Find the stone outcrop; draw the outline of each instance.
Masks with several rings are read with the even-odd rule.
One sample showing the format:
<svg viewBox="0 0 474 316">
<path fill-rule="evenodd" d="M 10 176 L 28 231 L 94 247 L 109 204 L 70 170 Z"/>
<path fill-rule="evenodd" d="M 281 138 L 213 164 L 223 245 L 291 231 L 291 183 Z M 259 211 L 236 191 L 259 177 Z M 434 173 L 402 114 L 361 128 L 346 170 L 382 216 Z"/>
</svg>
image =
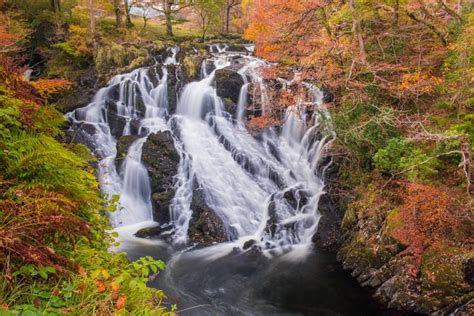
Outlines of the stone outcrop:
<svg viewBox="0 0 474 316">
<path fill-rule="evenodd" d="M 207 246 L 216 243 L 224 242 L 228 240 L 225 227 L 222 221 L 207 204 L 204 198 L 204 193 L 200 188 L 194 190 L 191 206 L 193 213 L 189 224 L 189 228 L 188 232 L 190 241 L 198 244 L 202 246 Z"/>
<path fill-rule="evenodd" d="M 115 161 L 117 170 L 120 170 L 120 166 L 126 157 L 129 149 L 132 144 L 138 139 L 141 138 L 137 135 L 127 135 L 125 136 L 121 136 L 117 141 L 116 146 L 117 152 Z"/>
<path fill-rule="evenodd" d="M 169 206 L 175 194 L 174 177 L 177 173 L 180 156 L 175 147 L 172 135 L 170 131 L 165 131 L 149 135 L 143 146 L 142 156 L 142 160 L 148 171 L 150 178 L 154 220 L 162 224 L 169 222 Z"/>
<path fill-rule="evenodd" d="M 223 100 L 226 111 L 230 113 L 235 116 L 239 99 L 240 91 L 244 83 L 242 76 L 238 72 L 225 68 L 216 70 L 215 77 L 215 81 L 216 85 L 217 95 Z"/>
<path fill-rule="evenodd" d="M 321 249 L 331 251 L 336 251 L 342 242 L 341 237 L 342 235 L 339 224 L 340 226 L 341 219 L 335 207 L 328 194 L 325 194 L 320 197 L 318 207 L 321 216 L 318 225 L 317 230 L 312 239 L 316 246 Z"/>
<path fill-rule="evenodd" d="M 391 200 L 384 196 L 374 187 L 365 188 L 363 196 L 349 205 L 342 221 L 342 228 L 344 236 L 344 241 L 338 253 L 338 260 L 342 262 L 344 269 L 350 270 L 353 277 L 357 279 L 360 284 L 373 290 L 375 298 L 384 305 L 390 308 L 424 314 L 436 313 L 443 315 L 453 313 L 456 308 L 462 305 L 464 309 L 469 308 L 469 300 L 473 298 L 474 288 L 471 279 L 471 266 L 474 259 L 473 253 L 451 244 L 447 241 L 431 239 L 425 242 L 418 248 L 400 241 L 399 232 L 405 232 L 409 223 L 400 220 L 399 215 L 401 211 L 397 202 L 400 198 L 391 196 Z"/>
</svg>

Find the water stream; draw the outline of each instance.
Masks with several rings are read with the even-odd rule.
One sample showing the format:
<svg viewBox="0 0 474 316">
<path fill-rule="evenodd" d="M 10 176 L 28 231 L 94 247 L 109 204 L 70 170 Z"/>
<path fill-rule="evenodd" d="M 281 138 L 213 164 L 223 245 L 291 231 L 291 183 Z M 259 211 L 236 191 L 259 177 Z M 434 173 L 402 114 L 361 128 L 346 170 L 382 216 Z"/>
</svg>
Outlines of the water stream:
<svg viewBox="0 0 474 316">
<path fill-rule="evenodd" d="M 267 63 L 251 55 L 253 48 L 248 46 L 248 53 L 229 52 L 226 44 L 210 46 L 210 57 L 201 64 L 201 80 L 188 83 L 179 94 L 176 112 L 172 114 L 168 101 L 169 70 L 176 69 L 178 48 L 169 49 L 168 56 L 163 63 L 114 77 L 107 86 L 99 90 L 90 105 L 68 114 L 75 127 L 86 131 L 83 136 L 100 159 L 99 178 L 102 189 L 108 196 L 119 195 L 119 210 L 110 215 L 111 224 L 119 234 L 120 248 L 134 258 L 147 254 L 166 260 L 169 268 L 151 284 L 166 289 L 171 301 L 177 302 L 181 308 L 191 308 L 182 314 L 204 315 L 229 315 L 322 314 L 326 315 L 351 314 L 355 305 L 361 312 L 374 313 L 367 297 L 335 263 L 333 256 L 315 251 L 312 240 L 317 230 L 320 217 L 318 206 L 320 197 L 325 193 L 323 181 L 325 146 L 333 137 L 329 115 L 322 105 L 322 92 L 308 83 L 299 83 L 303 92 L 295 104 L 287 108 L 280 127 L 263 129 L 257 132 L 247 129 L 246 121 L 251 91 L 258 90 L 257 101 L 262 114 L 271 110 L 269 88 L 258 70 Z M 172 131 L 176 149 L 181 158 L 174 181 L 176 191 L 169 208 L 170 223 L 154 223 L 149 174 L 142 160 L 142 149 L 149 135 L 161 131 Z M 223 223 L 228 241 L 203 248 L 189 242 L 189 227 L 193 212 L 191 204 L 197 185 L 207 205 Z M 215 85 L 217 71 L 230 67 L 236 57 L 242 64 L 237 71 L 244 83 L 240 90 L 235 113 L 228 113 Z M 174 228 L 171 241 L 144 239 L 133 236 L 139 228 L 169 224 Z M 117 157 L 117 138 L 129 135 L 137 135 L 124 158 Z M 294 82 L 282 80 L 283 90 Z M 252 247 L 243 247 L 251 241 Z"/>
</svg>

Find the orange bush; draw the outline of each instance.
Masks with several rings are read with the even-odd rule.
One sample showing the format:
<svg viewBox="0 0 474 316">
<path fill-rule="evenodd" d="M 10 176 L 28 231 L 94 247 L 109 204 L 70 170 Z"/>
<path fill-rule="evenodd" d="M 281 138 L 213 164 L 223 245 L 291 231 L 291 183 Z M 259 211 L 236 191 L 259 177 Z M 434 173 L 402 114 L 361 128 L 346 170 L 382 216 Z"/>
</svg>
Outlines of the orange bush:
<svg viewBox="0 0 474 316">
<path fill-rule="evenodd" d="M 32 81 L 31 84 L 32 84 L 43 99 L 46 99 L 52 95 L 59 93 L 66 89 L 67 89 L 71 86 L 71 82 L 67 80 L 59 79 L 38 79 L 40 80 Z"/>
<path fill-rule="evenodd" d="M 397 213 L 391 221 L 397 223 L 391 232 L 392 236 L 407 246 L 406 252 L 411 253 L 415 258 L 416 264 L 415 271 L 420 264 L 421 256 L 426 249 L 437 243 L 449 243 L 453 244 L 460 241 L 465 242 L 465 238 L 470 238 L 466 233 L 470 230 L 465 226 L 466 222 L 463 218 L 468 215 L 469 211 L 457 198 L 457 193 L 452 190 L 447 189 L 443 189 L 425 184 L 409 182 L 401 184 L 399 195 L 402 199 L 402 202 L 398 209 Z"/>
<path fill-rule="evenodd" d="M 87 233 L 89 228 L 86 222 L 74 214 L 78 206 L 76 202 L 73 202 L 64 195 L 57 192 L 51 192 L 38 188 L 17 188 L 14 193 L 15 198 L 11 198 L 12 192 L 8 191 L 9 183 L 0 181 L 0 209 L 3 214 L 3 221 L 4 225 L 0 227 L 0 257 L 9 257 L 21 259 L 24 263 L 30 263 L 40 266 L 52 266 L 59 272 L 66 272 L 65 267 L 72 267 L 70 262 L 61 255 L 57 253 L 48 246 L 49 242 L 57 243 L 61 242 L 59 238 L 73 238 Z"/>
</svg>

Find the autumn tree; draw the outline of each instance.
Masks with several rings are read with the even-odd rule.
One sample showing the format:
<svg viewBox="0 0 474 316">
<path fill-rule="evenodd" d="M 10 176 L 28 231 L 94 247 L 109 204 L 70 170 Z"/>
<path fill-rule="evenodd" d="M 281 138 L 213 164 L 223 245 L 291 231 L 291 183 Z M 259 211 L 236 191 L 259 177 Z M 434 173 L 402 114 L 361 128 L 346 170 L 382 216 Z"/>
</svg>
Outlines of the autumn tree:
<svg viewBox="0 0 474 316">
<path fill-rule="evenodd" d="M 223 4 L 224 4 L 223 0 L 195 0 L 193 8 L 196 13 L 198 17 L 199 25 L 202 35 L 202 41 L 204 41 L 207 34 L 211 27 L 215 26 L 219 24 L 221 20 L 219 14 Z"/>
<path fill-rule="evenodd" d="M 193 0 L 155 0 L 156 4 L 152 7 L 157 11 L 162 13 L 165 17 L 166 23 L 166 32 L 167 36 L 174 37 L 173 30 L 172 19 L 176 14 L 185 8 L 189 7 L 193 5 Z"/>
<path fill-rule="evenodd" d="M 229 33 L 229 31 L 231 15 L 232 10 L 237 7 L 241 4 L 241 1 L 239 0 L 225 0 L 224 8 L 225 12 L 225 27 L 224 29 L 226 33 Z"/>
</svg>

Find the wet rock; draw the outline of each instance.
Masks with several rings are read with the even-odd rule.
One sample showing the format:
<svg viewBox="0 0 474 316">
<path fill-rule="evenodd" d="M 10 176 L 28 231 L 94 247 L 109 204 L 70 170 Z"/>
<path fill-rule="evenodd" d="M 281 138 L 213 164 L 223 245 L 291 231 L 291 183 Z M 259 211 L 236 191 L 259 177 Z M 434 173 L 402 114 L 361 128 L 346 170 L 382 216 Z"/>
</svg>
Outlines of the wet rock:
<svg viewBox="0 0 474 316">
<path fill-rule="evenodd" d="M 86 123 L 83 123 L 79 125 L 72 125 L 69 121 L 68 127 L 65 131 L 63 142 L 66 143 L 77 143 L 85 145 L 93 152 L 96 147 L 96 138 L 95 136 L 96 130 L 94 125 Z"/>
<path fill-rule="evenodd" d="M 140 238 L 153 239 L 157 239 L 161 233 L 162 232 L 162 228 L 159 226 L 155 226 L 153 227 L 149 227 L 143 228 L 136 232 L 135 235 L 136 237 Z"/>
<path fill-rule="evenodd" d="M 248 51 L 245 44 L 233 43 L 228 46 L 226 51 L 229 52 L 235 52 L 248 53 Z"/>
<path fill-rule="evenodd" d="M 110 132 L 115 138 L 119 138 L 122 135 L 127 122 L 126 118 L 117 114 L 117 107 L 116 103 L 109 99 L 106 103 L 106 114 L 108 125 L 109 123 Z"/>
<path fill-rule="evenodd" d="M 155 239 L 153 240 L 160 239 L 168 242 L 172 242 L 172 237 L 174 233 L 174 229 L 173 225 L 162 225 L 160 226 L 156 226 L 143 228 L 139 230 L 139 231 L 135 233 L 135 236 L 139 238 L 150 239 Z"/>
<path fill-rule="evenodd" d="M 328 103 L 334 102 L 335 100 L 335 96 L 333 92 L 327 87 L 326 86 L 322 86 L 320 89 L 323 94 L 323 102 Z"/>
<path fill-rule="evenodd" d="M 180 82 L 178 72 L 179 68 L 175 65 L 168 65 L 168 106 L 169 114 L 171 115 L 175 113 L 176 111 L 178 98 L 178 94 L 180 89 Z"/>
<path fill-rule="evenodd" d="M 205 67 L 206 73 L 209 74 L 216 69 L 216 68 L 214 64 L 215 63 L 211 61 L 207 61 L 204 65 Z"/>
<path fill-rule="evenodd" d="M 204 57 L 199 55 L 190 55 L 192 56 L 188 56 L 184 57 L 182 64 L 183 74 L 184 80 L 187 82 L 196 81 L 194 80 L 199 80 L 200 76 L 200 68 L 204 59 Z"/>
<path fill-rule="evenodd" d="M 232 70 L 228 69 L 218 69 L 215 74 L 215 78 L 217 94 L 224 102 L 225 108 L 226 106 L 226 111 L 234 115 L 236 111 L 239 99 L 240 91 L 244 83 L 242 76 L 238 73 Z"/>
<path fill-rule="evenodd" d="M 220 218 L 215 213 L 207 204 L 204 198 L 204 192 L 200 189 L 195 189 L 191 205 L 191 209 L 193 212 L 189 225 L 189 237 L 190 241 L 198 244 L 204 246 L 210 245 L 214 243 L 220 243 L 228 240 L 224 224 Z"/>
<path fill-rule="evenodd" d="M 73 86 L 56 102 L 56 106 L 61 112 L 65 113 L 70 112 L 78 108 L 81 108 L 86 106 L 90 103 L 94 96 L 98 88 L 97 85 L 97 78 L 95 68 L 91 67 L 84 72 L 80 77 L 78 81 L 75 81 Z"/>
<path fill-rule="evenodd" d="M 319 221 L 317 230 L 315 234 L 312 239 L 316 246 L 324 250 L 332 251 L 336 251 L 342 241 L 341 238 L 342 234 L 340 228 L 341 218 L 333 204 L 327 194 L 325 194 L 320 197 L 318 207 L 321 217 Z"/>
<path fill-rule="evenodd" d="M 253 239 L 246 241 L 243 246 L 243 249 L 246 250 L 250 248 L 256 244 L 257 244 L 257 241 Z"/>
<path fill-rule="evenodd" d="M 153 214 L 154 220 L 160 223 L 164 223 L 169 222 L 169 206 L 174 196 L 175 191 L 174 184 L 174 177 L 177 173 L 180 156 L 175 147 L 172 135 L 170 131 L 165 131 L 149 135 L 143 146 L 142 156 L 142 160 L 148 171 L 150 178 L 150 182 L 152 194 Z"/>
<path fill-rule="evenodd" d="M 116 165 L 118 171 L 119 167 L 123 161 L 126 157 L 129 149 L 132 144 L 140 137 L 136 135 L 128 135 L 126 136 L 122 136 L 117 140 L 116 147 L 117 151 L 116 158 Z"/>
<path fill-rule="evenodd" d="M 297 206 L 301 207 L 308 203 L 308 199 L 307 194 L 305 191 L 296 189 L 292 189 L 287 191 L 283 194 L 284 199 L 295 209 L 299 208 Z"/>
<path fill-rule="evenodd" d="M 435 316 L 441 316 L 445 315 L 456 316 L 469 316 L 474 315 L 474 298 L 463 304 L 454 304 L 437 312 L 432 315 Z"/>
<path fill-rule="evenodd" d="M 464 264 L 463 270 L 464 274 L 464 278 L 467 284 L 468 284 L 472 287 L 474 287 L 474 258 L 469 258 Z"/>
</svg>

